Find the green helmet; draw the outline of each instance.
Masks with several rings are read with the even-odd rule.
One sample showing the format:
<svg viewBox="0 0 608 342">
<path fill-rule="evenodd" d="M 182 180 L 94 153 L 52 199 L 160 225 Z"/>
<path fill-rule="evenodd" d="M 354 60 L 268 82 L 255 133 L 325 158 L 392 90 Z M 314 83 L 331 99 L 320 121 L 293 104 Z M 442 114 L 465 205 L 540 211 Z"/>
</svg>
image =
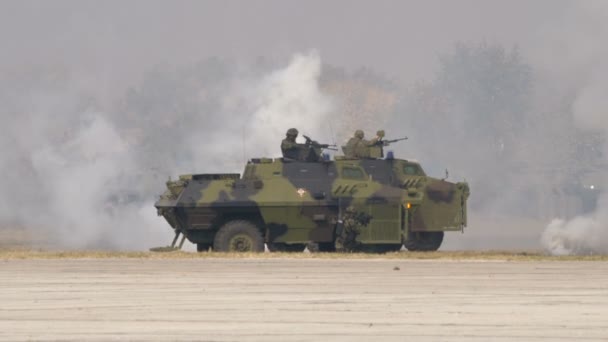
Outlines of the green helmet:
<svg viewBox="0 0 608 342">
<path fill-rule="evenodd" d="M 286 135 L 288 136 L 292 136 L 297 137 L 298 133 L 299 133 L 297 129 L 295 128 L 291 128 L 287 130 Z"/>
<path fill-rule="evenodd" d="M 383 138 L 385 135 L 385 131 L 383 130 L 378 130 L 376 134 L 377 134 L 378 137 Z"/>
<path fill-rule="evenodd" d="M 363 139 L 364 135 L 364 132 L 361 130 L 356 130 L 354 135 L 356 138 Z"/>
</svg>

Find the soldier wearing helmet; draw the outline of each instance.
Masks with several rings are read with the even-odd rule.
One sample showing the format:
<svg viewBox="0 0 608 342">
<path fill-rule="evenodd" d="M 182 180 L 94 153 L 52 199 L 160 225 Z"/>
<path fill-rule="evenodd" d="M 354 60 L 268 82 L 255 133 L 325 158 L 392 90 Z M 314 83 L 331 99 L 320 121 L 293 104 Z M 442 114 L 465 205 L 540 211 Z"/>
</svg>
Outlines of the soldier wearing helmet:
<svg viewBox="0 0 608 342">
<path fill-rule="evenodd" d="M 361 130 L 356 130 L 353 137 L 349 139 L 349 140 L 343 149 L 346 158 L 361 158 L 366 157 L 365 154 L 366 147 L 369 145 L 369 142 L 363 139 L 364 137 L 364 132 Z"/>
<path fill-rule="evenodd" d="M 282 140 L 281 147 L 282 153 L 284 158 L 288 158 L 298 160 L 302 158 L 303 152 L 304 149 L 309 150 L 309 146 L 305 144 L 300 144 L 295 141 L 297 137 L 299 132 L 296 128 L 289 128 L 286 133 L 286 138 Z"/>
<path fill-rule="evenodd" d="M 288 137 L 292 137 L 295 141 L 295 139 L 299 133 L 297 129 L 295 128 L 291 128 L 286 132 L 286 136 Z"/>
<path fill-rule="evenodd" d="M 378 130 L 375 137 L 370 141 L 370 145 L 373 146 L 378 145 L 382 145 L 382 139 L 383 139 L 385 135 L 385 131 L 383 130 Z"/>
<path fill-rule="evenodd" d="M 368 150 L 366 157 L 374 159 L 384 157 L 383 147 L 387 145 L 383 140 L 385 134 L 384 130 L 378 130 L 375 137 L 369 141 L 367 150 Z"/>
</svg>

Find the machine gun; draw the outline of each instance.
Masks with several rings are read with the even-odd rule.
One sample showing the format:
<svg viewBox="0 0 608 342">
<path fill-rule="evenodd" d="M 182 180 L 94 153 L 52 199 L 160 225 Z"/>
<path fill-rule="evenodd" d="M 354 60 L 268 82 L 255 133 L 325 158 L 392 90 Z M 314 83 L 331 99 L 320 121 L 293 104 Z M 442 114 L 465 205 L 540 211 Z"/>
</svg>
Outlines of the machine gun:
<svg viewBox="0 0 608 342">
<path fill-rule="evenodd" d="M 321 144 L 316 141 L 305 135 L 302 136 L 306 139 L 306 145 L 309 145 L 313 147 L 313 148 L 326 149 L 334 151 L 338 151 L 338 149 L 334 147 L 337 147 L 337 145 L 333 144 Z"/>
<path fill-rule="evenodd" d="M 373 145 L 378 146 L 387 146 L 393 143 L 400 141 L 407 140 L 408 138 L 409 137 L 404 137 L 402 138 L 395 139 L 389 140 L 384 140 L 380 139 Z"/>
<path fill-rule="evenodd" d="M 383 134 L 378 136 L 378 140 L 372 142 L 371 145 L 368 145 L 368 154 L 364 157 L 374 159 L 380 158 L 384 158 L 384 154 L 383 147 L 390 145 L 392 143 L 408 139 L 408 137 L 401 138 L 389 140 L 384 140 L 382 139 L 384 135 L 383 131 L 379 131 Z"/>
</svg>

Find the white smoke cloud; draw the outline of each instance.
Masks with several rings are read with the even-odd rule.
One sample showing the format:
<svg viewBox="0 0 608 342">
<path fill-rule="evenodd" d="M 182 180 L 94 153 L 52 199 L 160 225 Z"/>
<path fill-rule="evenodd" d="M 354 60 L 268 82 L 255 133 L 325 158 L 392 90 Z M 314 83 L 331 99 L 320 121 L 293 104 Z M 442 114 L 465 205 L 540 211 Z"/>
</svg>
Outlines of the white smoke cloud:
<svg viewBox="0 0 608 342">
<path fill-rule="evenodd" d="M 600 199 L 596 210 L 589 215 L 579 216 L 567 221 L 562 219 L 555 219 L 549 224 L 543 233 L 541 240 L 542 246 L 549 252 L 554 255 L 580 255 L 601 254 L 608 253 L 608 211 L 606 207 L 608 204 L 608 194 L 604 194 Z"/>
<path fill-rule="evenodd" d="M 322 63 L 318 52 L 312 51 L 304 54 L 295 54 L 286 66 L 261 76 L 242 75 L 230 81 L 231 84 L 224 95 L 220 112 L 215 114 L 223 121 L 222 127 L 212 132 L 207 132 L 203 143 L 199 137 L 192 137 L 192 144 L 199 146 L 193 151 L 195 158 L 193 169 L 188 172 L 241 172 L 247 159 L 258 157 L 281 157 L 280 144 L 288 128 L 295 127 L 300 131 L 299 141 L 303 142 L 302 134 L 309 135 L 312 139 L 321 140 L 329 134 L 325 122 L 333 107 L 331 99 L 320 91 L 319 82 Z"/>
<path fill-rule="evenodd" d="M 403 11 L 384 11 L 381 5 L 349 6 L 347 0 L 330 6 L 321 1 L 303 16 L 286 2 L 253 5 L 236 19 L 232 8 L 206 4 L 186 6 L 161 5 L 80 6 L 72 2 L 54 3 L 46 7 L 3 3 L 0 22 L 3 50 L 0 71 L 0 188 L 0 224 L 29 226 L 64 245 L 79 247 L 145 248 L 157 244 L 165 244 L 170 231 L 163 221 L 156 218 L 152 204 L 155 195 L 161 191 L 167 176 L 191 172 L 241 172 L 247 157 L 280 156 L 279 143 L 288 127 L 296 127 L 304 134 L 328 142 L 326 119 L 332 103 L 317 90 L 320 58 L 315 52 L 295 55 L 287 66 L 264 74 L 220 75 L 216 81 L 222 87 L 200 87 L 200 99 L 166 93 L 180 93 L 195 87 L 186 82 L 193 59 L 213 57 L 251 60 L 257 56 L 281 58 L 314 40 L 334 66 L 352 68 L 367 66 L 396 78 L 401 85 L 408 86 L 420 77 L 431 79 L 437 52 L 447 51 L 457 41 L 473 42 L 483 40 L 509 47 L 515 43 L 534 70 L 537 92 L 550 95 L 536 100 L 536 108 L 547 111 L 547 126 L 551 126 L 551 109 L 566 101 L 572 105 L 572 116 L 580 128 L 606 132 L 608 69 L 604 64 L 608 56 L 608 3 L 601 1 L 480 2 L 429 4 L 423 1 L 404 4 Z M 489 248 L 488 240 L 498 241 L 490 247 L 504 248 L 537 247 L 543 224 L 513 224 L 513 217 L 497 218 L 505 198 L 529 210 L 531 198 L 521 187 L 506 186 L 487 207 L 500 209 L 486 213 L 488 224 L 478 224 L 478 232 L 490 232 L 477 240 L 479 248 Z M 424 144 L 452 151 L 471 168 L 449 169 L 471 179 L 471 169 L 486 171 L 492 168 L 482 162 L 472 162 L 478 151 L 464 153 L 449 134 L 427 142 L 423 140 L 429 129 L 425 121 L 417 131 L 400 113 L 392 132 L 417 133 L 403 148 L 440 176 L 446 161 L 426 152 Z M 163 60 L 170 69 L 185 69 L 187 73 L 165 73 L 175 82 L 148 82 L 152 87 L 157 86 L 134 112 L 116 110 L 112 101 L 121 101 L 128 87 L 145 85 L 139 78 Z M 569 130 L 569 122 L 557 124 L 552 132 L 535 131 L 525 144 L 540 147 L 521 158 L 533 165 L 539 155 L 553 155 L 558 169 L 563 152 L 556 140 Z M 602 215 L 592 215 L 558 225 L 567 232 L 582 231 L 582 241 L 601 241 Z M 340 14 L 347 7 L 352 15 L 321 23 L 313 31 L 307 28 L 317 13 Z M 387 22 L 398 25 L 379 34 L 360 25 L 361 14 L 382 28 Z M 553 183 L 560 188 L 560 180 L 533 169 L 536 178 L 531 184 Z M 197 102 L 206 97 L 217 99 L 220 105 L 212 111 Z M 125 6 L 135 8 L 143 14 L 138 17 L 116 15 Z M 498 234 L 487 228 L 500 219 L 507 226 Z M 346 45 L 335 43 L 335 36 L 359 36 Z M 26 72 L 24 84 L 12 82 L 10 74 Z M 171 126 L 180 110 L 189 113 L 179 125 Z M 454 239 L 460 241 L 476 235 L 474 229 Z M 472 203 L 484 189 L 473 188 Z M 127 129 L 123 116 L 135 114 Z M 482 129 L 475 121 L 464 131 Z M 561 230 L 553 228 L 546 233 L 562 236 Z M 47 80 L 36 78 L 53 68 Z M 69 73 L 67 85 L 56 83 Z M 508 234 L 510 243 L 495 237 Z M 267 15 L 267 25 L 256 25 Z M 158 25 L 159 20 L 179 25 Z M 461 116 L 455 115 L 449 118 L 461 122 Z M 251 29 L 244 36 L 243 27 Z M 495 181 L 491 174 L 484 179 Z M 532 235 L 528 226 L 536 227 Z M 457 248 L 472 248 L 465 244 Z"/>
<path fill-rule="evenodd" d="M 84 246 L 120 248 L 130 246 L 143 248 L 150 238 L 164 236 L 158 226 L 144 225 L 145 217 L 154 213 L 150 203 L 131 202 L 127 197 L 130 191 L 127 180 L 137 167 L 132 162 L 132 152 L 109 122 L 99 113 L 84 113 L 82 122 L 72 128 L 75 135 L 62 143 L 49 145 L 37 150 L 32 151 L 31 160 L 35 172 L 43 175 L 44 192 L 48 196 L 43 208 L 36 208 L 35 223 L 54 230 L 53 236 L 61 237 L 59 244 L 68 247 L 80 247 Z M 148 210 L 141 212 L 146 206 Z"/>
<path fill-rule="evenodd" d="M 26 93 L 3 102 L 16 114 L 6 121 L 1 133 L 3 152 L 0 156 L 0 168 L 4 176 L 0 183 L 4 191 L 0 197 L 0 223 L 24 226 L 51 245 L 62 248 L 144 249 L 168 243 L 171 236 L 170 226 L 161 218 L 157 217 L 153 202 L 162 189 L 165 179 L 151 177 L 154 167 L 165 160 L 179 160 L 179 165 L 163 165 L 172 176 L 184 172 L 241 172 L 246 158 L 266 156 L 280 157 L 280 142 L 288 128 L 294 126 L 313 136 L 320 134 L 324 117 L 329 113 L 330 101 L 319 90 L 318 81 L 321 70 L 321 60 L 316 52 L 296 54 L 287 66 L 263 75 L 245 77 L 241 75 L 222 81 L 233 85 L 222 96 L 224 100 L 216 113 L 205 113 L 204 102 L 196 103 L 186 117 L 191 124 L 172 126 L 163 133 L 162 126 L 172 122 L 172 113 L 164 113 L 163 120 L 151 119 L 154 130 L 179 139 L 185 136 L 185 143 L 175 143 L 162 152 L 156 148 L 166 143 L 162 136 L 151 136 L 145 141 L 153 147 L 141 146 L 141 139 L 132 135 L 140 128 L 124 130 L 121 115 L 109 115 L 87 99 L 68 78 L 51 89 L 36 83 L 26 86 Z M 136 123 L 145 120 L 147 113 L 138 111 Z M 237 138 L 241 130 L 247 131 L 242 140 Z M 189 97 L 177 97 L 178 101 L 190 101 Z M 166 158 L 179 153 L 179 159 Z M 215 127 L 206 119 L 220 123 Z M 142 159 L 141 153 L 150 154 Z M 203 94 L 206 89 L 197 89 Z"/>
<path fill-rule="evenodd" d="M 34 136 L 38 143 L 21 145 L 21 158 L 27 160 L 29 177 L 19 174 L 24 164 L 17 163 L 5 170 L 11 180 L 20 178 L 20 182 L 2 184 L 3 188 L 13 190 L 3 193 L 4 208 L 11 212 L 12 220 L 41 235 L 45 243 L 62 248 L 144 248 L 149 243 L 164 240 L 166 234 L 159 220 L 152 220 L 155 213 L 151 201 L 146 202 L 139 198 L 132 198 L 138 189 L 132 182 L 136 182 L 134 175 L 137 166 L 133 162 L 133 152 L 114 128 L 104 117 L 103 113 L 86 110 L 69 120 L 64 121 L 56 127 L 64 134 L 59 138 L 51 134 L 41 134 Z M 41 131 L 35 127 L 40 125 L 41 118 L 12 133 L 17 135 L 29 131 Z M 47 115 L 61 118 L 65 113 L 50 111 Z M 8 217 L 2 216 L 4 222 Z"/>
<path fill-rule="evenodd" d="M 582 128 L 590 130 L 601 131 L 608 132 L 608 98 L 605 91 L 608 90 L 608 73 L 601 73 L 602 78 L 594 78 L 580 91 L 573 105 L 573 113 L 575 121 Z"/>
<path fill-rule="evenodd" d="M 327 117 L 331 110 L 331 103 L 328 97 L 321 93 L 318 82 L 321 72 L 321 61 L 318 53 L 314 51 L 307 54 L 296 54 L 286 68 L 275 72 L 262 80 L 257 88 L 257 96 L 252 98 L 257 108 L 251 120 L 250 128 L 252 133 L 249 137 L 249 142 L 257 144 L 263 148 L 256 152 L 266 156 L 273 155 L 280 155 L 280 138 L 284 138 L 286 129 L 292 127 L 298 128 L 301 133 L 308 135 L 315 140 L 327 134 L 322 129 Z"/>
<path fill-rule="evenodd" d="M 575 124 L 580 128 L 593 132 L 601 132 L 608 137 L 608 78 L 608 69 L 605 64 L 608 54 L 608 48 L 604 42 L 608 28 L 608 3 L 600 1 L 573 2 L 571 13 L 577 20 L 566 23 L 566 27 L 559 31 L 547 31 L 544 43 L 539 45 L 539 51 L 561 52 L 561 58 L 549 58 L 545 66 L 554 77 L 559 77 L 562 84 L 577 90 L 572 107 L 572 113 Z M 541 238 L 541 244 L 549 253 L 557 255 L 576 254 L 608 253 L 608 194 L 604 193 L 599 199 L 595 211 L 588 215 L 576 217 L 570 220 L 555 219 L 547 226 Z M 608 146 L 604 146 L 602 163 L 608 162 Z M 608 184 L 603 184 L 603 189 L 608 189 Z"/>
</svg>

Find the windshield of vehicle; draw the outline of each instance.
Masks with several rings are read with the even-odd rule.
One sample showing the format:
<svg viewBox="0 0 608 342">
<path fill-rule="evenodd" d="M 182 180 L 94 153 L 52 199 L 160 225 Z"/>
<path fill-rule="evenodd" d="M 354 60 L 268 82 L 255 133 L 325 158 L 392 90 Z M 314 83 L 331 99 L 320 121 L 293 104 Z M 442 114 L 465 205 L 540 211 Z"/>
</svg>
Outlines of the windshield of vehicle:
<svg viewBox="0 0 608 342">
<path fill-rule="evenodd" d="M 356 179 L 365 179 L 365 176 L 362 170 L 362 169 L 355 167 L 344 167 L 342 170 L 342 176 L 343 178 Z"/>
<path fill-rule="evenodd" d="M 422 172 L 422 171 L 419 166 L 420 165 L 412 164 L 405 164 L 403 167 L 403 173 L 406 175 L 424 175 Z"/>
</svg>

